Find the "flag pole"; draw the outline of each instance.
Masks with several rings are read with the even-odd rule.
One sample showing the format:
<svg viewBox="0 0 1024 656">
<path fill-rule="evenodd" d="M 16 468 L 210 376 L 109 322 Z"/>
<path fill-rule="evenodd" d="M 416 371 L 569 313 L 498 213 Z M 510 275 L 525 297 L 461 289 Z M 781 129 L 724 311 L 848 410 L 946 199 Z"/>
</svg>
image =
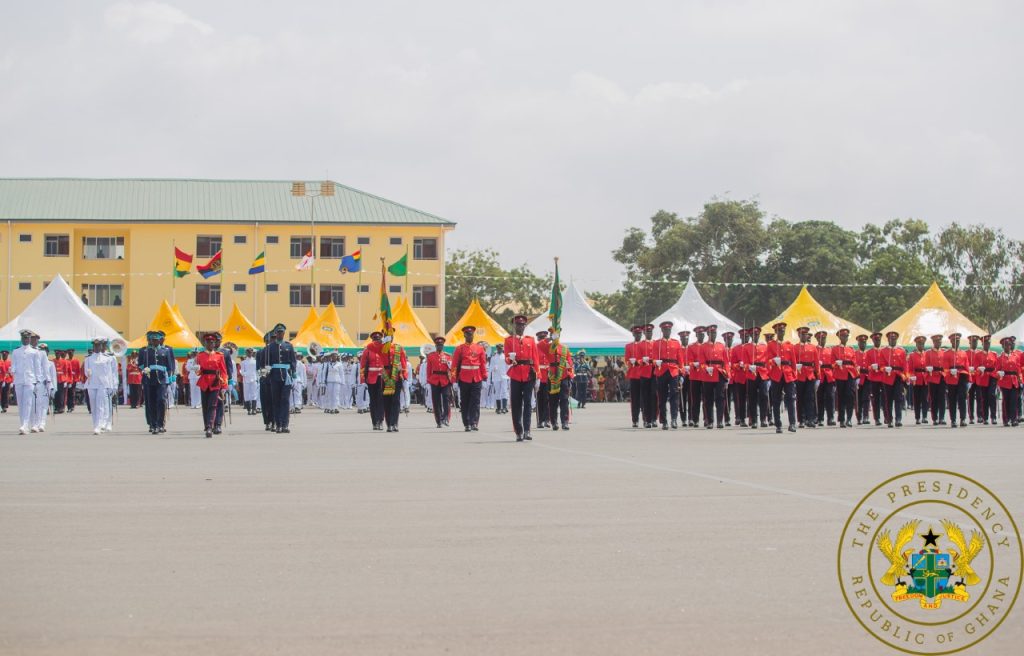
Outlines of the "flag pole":
<svg viewBox="0 0 1024 656">
<path fill-rule="evenodd" d="M 315 277 L 316 249 L 314 216 L 316 196 L 310 196 L 311 212 L 310 218 L 311 236 L 311 246 L 310 253 L 313 258 L 310 268 L 311 280 L 311 308 L 315 306 Z"/>
<path fill-rule="evenodd" d="M 410 304 L 412 303 L 411 288 L 410 290 L 408 282 L 409 274 L 409 247 L 407 242 L 406 244 L 406 256 L 405 260 L 406 264 L 405 273 L 405 294 Z"/>
<path fill-rule="evenodd" d="M 172 239 L 172 249 L 174 249 L 174 260 L 172 266 L 172 307 L 176 302 L 176 289 L 177 269 L 177 256 L 176 243 L 174 239 Z"/>
</svg>

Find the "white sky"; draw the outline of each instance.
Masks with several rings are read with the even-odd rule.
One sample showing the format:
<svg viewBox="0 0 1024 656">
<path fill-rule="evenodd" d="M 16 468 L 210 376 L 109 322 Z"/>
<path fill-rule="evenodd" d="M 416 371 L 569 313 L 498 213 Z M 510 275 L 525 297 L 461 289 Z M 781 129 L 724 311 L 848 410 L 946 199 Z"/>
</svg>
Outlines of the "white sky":
<svg viewBox="0 0 1024 656">
<path fill-rule="evenodd" d="M 849 227 L 896 217 L 918 217 L 935 226 L 986 221 L 1024 238 L 1016 186 L 1024 176 L 1021 118 L 1024 2 L 843 0 L 560 2 L 387 2 L 95 1 L 6 2 L 0 13 L 0 176 L 170 177 L 332 179 L 460 222 L 449 246 L 497 248 L 508 265 L 526 262 L 546 272 L 554 255 L 585 290 L 616 288 L 619 268 L 610 257 L 628 225 L 643 225 L 660 207 L 691 216 L 713 195 L 758 197 L 767 211 L 793 220 L 830 219 Z"/>
</svg>

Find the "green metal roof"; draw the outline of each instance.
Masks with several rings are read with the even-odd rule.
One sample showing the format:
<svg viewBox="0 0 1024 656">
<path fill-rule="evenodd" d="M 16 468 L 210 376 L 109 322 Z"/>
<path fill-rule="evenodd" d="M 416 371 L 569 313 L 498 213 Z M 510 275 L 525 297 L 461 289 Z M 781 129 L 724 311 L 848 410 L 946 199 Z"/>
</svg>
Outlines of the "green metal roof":
<svg viewBox="0 0 1024 656">
<path fill-rule="evenodd" d="M 0 178 L 0 220 L 28 221 L 95 222 L 214 222 L 309 223 L 311 198 L 291 196 L 292 181 L 159 179 L 104 179 L 58 178 L 32 179 Z M 336 183 L 335 195 L 314 198 L 316 223 L 357 224 L 421 224 L 454 226 L 454 222 Z M 319 192 L 320 182 L 306 182 L 308 192 Z"/>
</svg>

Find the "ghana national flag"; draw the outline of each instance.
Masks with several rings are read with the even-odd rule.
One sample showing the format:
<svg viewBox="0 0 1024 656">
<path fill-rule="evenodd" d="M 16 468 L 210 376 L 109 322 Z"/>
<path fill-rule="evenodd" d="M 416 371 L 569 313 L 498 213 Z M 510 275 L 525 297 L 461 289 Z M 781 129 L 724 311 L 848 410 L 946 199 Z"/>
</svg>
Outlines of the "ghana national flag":
<svg viewBox="0 0 1024 656">
<path fill-rule="evenodd" d="M 193 256 L 176 247 L 174 249 L 175 253 L 173 272 L 174 276 L 179 278 L 189 274 L 192 266 Z"/>
</svg>

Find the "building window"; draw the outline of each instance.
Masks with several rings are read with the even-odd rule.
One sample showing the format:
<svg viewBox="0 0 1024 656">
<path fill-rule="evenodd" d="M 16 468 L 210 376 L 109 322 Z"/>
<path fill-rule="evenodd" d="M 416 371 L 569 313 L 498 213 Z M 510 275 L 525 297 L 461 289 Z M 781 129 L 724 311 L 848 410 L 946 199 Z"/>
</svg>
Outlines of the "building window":
<svg viewBox="0 0 1024 656">
<path fill-rule="evenodd" d="M 370 243 L 370 237 L 367 236 L 357 237 L 357 244 L 360 245 L 369 245 Z"/>
<path fill-rule="evenodd" d="M 289 305 L 295 307 L 312 306 L 312 287 L 308 284 L 291 284 L 289 287 Z"/>
<path fill-rule="evenodd" d="M 325 306 L 331 303 L 339 307 L 344 306 L 345 302 L 345 286 L 341 284 L 321 284 L 319 290 L 319 306 Z"/>
<path fill-rule="evenodd" d="M 290 240 L 290 257 L 293 259 L 300 259 L 312 250 L 312 238 L 308 236 L 304 237 L 297 237 L 293 236 Z"/>
<path fill-rule="evenodd" d="M 124 257 L 124 237 L 83 237 L 83 259 L 113 259 L 122 260 Z"/>
<path fill-rule="evenodd" d="M 233 286 L 233 291 L 236 292 L 245 292 L 247 287 L 245 283 L 234 283 Z"/>
<path fill-rule="evenodd" d="M 360 342 L 364 342 L 369 340 L 369 333 L 365 332 L 359 332 L 357 338 Z"/>
<path fill-rule="evenodd" d="M 265 292 L 269 293 L 273 293 L 278 291 L 278 284 L 266 284 L 265 288 Z"/>
<path fill-rule="evenodd" d="M 45 235 L 44 240 L 44 256 L 51 257 L 64 257 L 69 256 L 70 240 L 69 235 Z"/>
<path fill-rule="evenodd" d="M 367 284 L 359 284 L 357 287 L 357 292 L 360 293 L 369 293 L 371 287 Z"/>
<path fill-rule="evenodd" d="M 196 298 L 195 302 L 196 306 L 219 306 L 221 302 L 221 284 L 208 284 L 196 283 Z"/>
<path fill-rule="evenodd" d="M 123 303 L 123 286 L 118 284 L 95 284 L 83 285 L 83 290 L 89 300 L 91 306 L 102 307 L 120 307 Z"/>
<path fill-rule="evenodd" d="M 389 240 L 390 245 L 402 245 L 403 243 L 403 238 L 401 237 L 391 237 Z"/>
<path fill-rule="evenodd" d="M 433 285 L 423 285 L 425 286 L 414 285 L 412 289 L 413 307 L 419 307 L 430 308 L 437 307 L 437 288 Z"/>
<path fill-rule="evenodd" d="M 31 289 L 31 282 L 19 282 L 18 285 L 18 290 L 21 291 L 30 291 Z"/>
<path fill-rule="evenodd" d="M 30 234 L 20 234 L 19 237 L 19 241 L 23 243 L 31 242 L 32 240 L 32 235 Z"/>
<path fill-rule="evenodd" d="M 389 293 L 399 293 L 399 295 L 402 291 L 402 286 L 400 285 L 389 285 L 388 289 Z"/>
<path fill-rule="evenodd" d="M 222 236 L 218 235 L 217 236 L 202 235 L 197 236 L 196 251 L 196 257 L 208 258 L 213 256 L 222 249 Z"/>
<path fill-rule="evenodd" d="M 420 260 L 438 260 L 437 245 L 437 238 L 415 238 L 413 246 L 413 259 Z"/>
<path fill-rule="evenodd" d="M 247 244 L 247 235 L 235 235 L 233 239 L 233 244 Z"/>
<path fill-rule="evenodd" d="M 320 258 L 327 259 L 341 259 L 345 254 L 345 238 L 341 237 L 320 237 Z"/>
<path fill-rule="evenodd" d="M 266 240 L 266 244 L 270 245 L 271 244 L 278 244 L 279 240 L 278 236 L 267 235 Z"/>
</svg>

